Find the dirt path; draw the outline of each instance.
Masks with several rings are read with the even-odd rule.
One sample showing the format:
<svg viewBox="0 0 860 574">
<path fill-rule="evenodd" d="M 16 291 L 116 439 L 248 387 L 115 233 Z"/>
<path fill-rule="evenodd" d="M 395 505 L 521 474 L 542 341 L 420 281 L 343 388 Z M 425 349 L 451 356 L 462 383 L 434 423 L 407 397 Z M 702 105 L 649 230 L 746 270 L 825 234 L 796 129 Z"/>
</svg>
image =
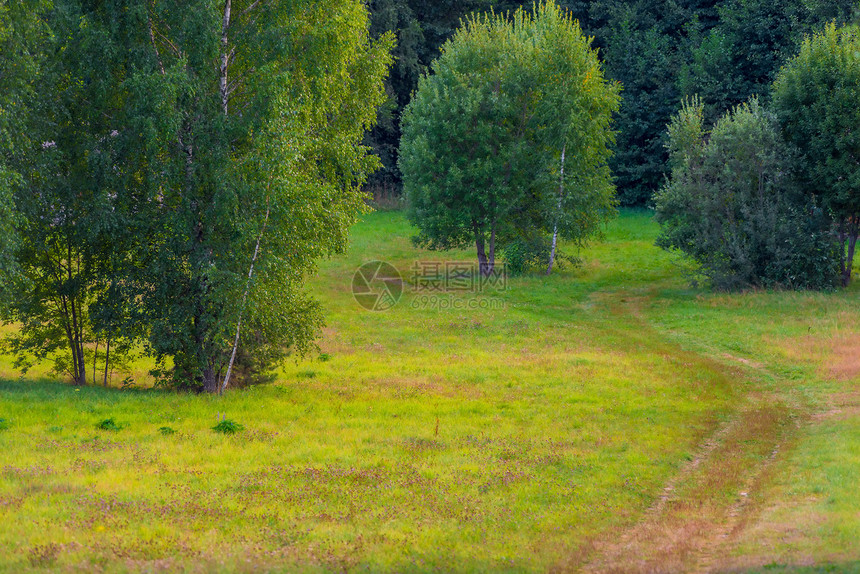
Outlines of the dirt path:
<svg viewBox="0 0 860 574">
<path fill-rule="evenodd" d="M 665 486 L 663 492 L 638 524 L 622 534 L 618 539 L 596 544 L 596 558 L 580 569 L 585 572 L 620 573 L 683 572 L 711 572 L 718 569 L 725 549 L 743 528 L 757 504 L 761 485 L 778 456 L 790 422 L 790 411 L 771 397 L 749 404 L 733 419 L 722 425 L 700 446 L 696 455 Z"/>
<path fill-rule="evenodd" d="M 782 445 L 778 444 L 770 455 L 760 466 L 751 473 L 745 485 L 745 489 L 739 493 L 738 499 L 729 509 L 724 522 L 716 527 L 704 541 L 698 553 L 698 559 L 691 571 L 701 573 L 717 572 L 726 564 L 725 560 L 734 542 L 745 530 L 747 526 L 753 519 L 757 509 L 755 505 L 763 503 L 764 486 L 770 471 L 779 454 Z"/>
<path fill-rule="evenodd" d="M 592 541 L 555 570 L 597 573 L 705 573 L 740 571 L 749 566 L 763 566 L 786 557 L 773 555 L 762 545 L 763 555 L 734 555 L 752 539 L 782 539 L 780 527 L 794 531 L 804 526 L 769 524 L 768 509 L 783 502 L 774 491 L 775 478 L 784 466 L 788 454 L 815 424 L 841 417 L 856 418 L 860 412 L 857 387 L 849 384 L 860 376 L 860 334 L 846 326 L 854 323 L 844 318 L 822 333 L 780 343 L 788 360 L 814 365 L 818 361 L 821 379 L 849 383 L 847 391 L 829 396 L 829 405 L 809 403 L 795 380 L 784 380 L 766 364 L 728 353 L 718 348 L 701 347 L 696 339 L 673 341 L 653 327 L 642 308 L 649 298 L 618 297 L 605 293 L 601 299 L 627 324 L 634 321 L 642 327 L 636 332 L 658 352 L 663 345 L 705 369 L 714 369 L 737 381 L 761 381 L 745 387 L 733 417 L 720 425 L 696 448 L 694 456 L 669 479 L 651 506 L 636 524 L 607 534 L 605 540 Z"/>
<path fill-rule="evenodd" d="M 660 494 L 638 523 L 611 539 L 596 542 L 585 565 L 578 565 L 570 570 L 595 573 L 715 572 L 720 570 L 730 549 L 764 503 L 764 488 L 781 452 L 797 433 L 799 427 L 811 418 L 806 409 L 779 392 L 748 394 L 730 419 L 725 422 L 700 444 L 692 458 L 667 483 Z M 728 354 L 707 352 L 696 357 L 704 363 L 719 363 L 725 371 L 741 377 L 766 375 L 772 377 L 765 365 Z M 635 307 L 617 310 L 642 323 L 644 332 L 651 328 Z"/>
</svg>

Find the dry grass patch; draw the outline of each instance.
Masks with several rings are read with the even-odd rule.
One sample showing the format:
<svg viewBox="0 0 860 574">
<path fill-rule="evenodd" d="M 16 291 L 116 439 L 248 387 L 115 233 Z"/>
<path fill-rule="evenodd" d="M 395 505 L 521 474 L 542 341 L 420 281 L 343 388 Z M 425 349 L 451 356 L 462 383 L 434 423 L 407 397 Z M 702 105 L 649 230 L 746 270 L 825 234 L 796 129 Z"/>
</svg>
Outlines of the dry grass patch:
<svg viewBox="0 0 860 574">
<path fill-rule="evenodd" d="M 860 331 L 838 332 L 828 336 L 809 334 L 777 344 L 788 357 L 801 363 L 811 363 L 816 365 L 820 375 L 829 380 L 843 382 L 850 381 L 860 378 Z"/>
<path fill-rule="evenodd" d="M 831 341 L 830 350 L 830 359 L 826 367 L 828 375 L 832 378 L 841 381 L 847 381 L 857 379 L 860 375 L 860 333 L 852 333 L 849 335 L 843 335 Z"/>
<path fill-rule="evenodd" d="M 743 410 L 735 419 L 728 421 L 701 445 L 694 456 L 664 488 L 663 492 L 641 521 L 632 528 L 595 545 L 597 557 L 585 566 L 585 571 L 607 573 L 707 571 L 722 558 L 721 550 L 744 526 L 766 479 L 770 467 L 786 437 L 791 413 L 784 405 L 764 400 Z"/>
</svg>

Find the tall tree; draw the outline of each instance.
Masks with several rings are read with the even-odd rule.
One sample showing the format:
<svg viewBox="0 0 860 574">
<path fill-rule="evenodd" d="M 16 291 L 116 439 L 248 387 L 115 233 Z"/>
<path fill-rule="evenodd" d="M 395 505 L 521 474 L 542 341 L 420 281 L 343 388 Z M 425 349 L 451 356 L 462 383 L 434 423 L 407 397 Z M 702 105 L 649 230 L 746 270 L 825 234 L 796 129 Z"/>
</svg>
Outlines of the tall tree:
<svg viewBox="0 0 860 574">
<path fill-rule="evenodd" d="M 4 277 L 4 288 L 8 302 L 4 320 L 20 322 L 22 328 L 7 338 L 7 343 L 18 356 L 18 364 L 25 368 L 34 360 L 54 355 L 56 371 L 67 372 L 78 385 L 86 382 L 85 345 L 90 332 L 86 308 L 90 281 L 89 262 L 84 244 L 92 197 L 87 189 L 74 189 L 84 172 L 85 144 L 73 126 L 81 117 L 70 94 L 81 90 L 80 85 L 71 81 L 60 87 L 59 58 L 41 57 L 55 51 L 54 37 L 45 19 L 48 5 L 32 5 L 3 7 L 5 45 L 2 54 L 3 68 L 12 71 L 10 99 L 17 112 L 14 126 L 3 126 L 10 136 L 6 143 L 6 170 L 18 176 L 4 180 L 15 182 L 10 203 L 13 213 L 9 220 L 14 228 L 14 275 Z"/>
<path fill-rule="evenodd" d="M 130 208 L 141 173 L 128 170 L 128 158 L 136 152 L 141 157 L 149 151 L 139 146 L 148 139 L 144 125 L 131 126 L 126 122 L 134 107 L 129 70 L 139 63 L 132 50 L 135 26 L 117 26 L 117 19 L 92 17 L 78 2 L 59 0 L 52 5 L 47 2 L 30 12 L 41 27 L 40 35 L 19 22 L 19 32 L 42 41 L 42 58 L 26 103 L 30 113 L 16 118 L 15 134 L 23 134 L 27 144 L 10 160 L 21 177 L 14 196 L 15 224 L 20 239 L 14 255 L 19 274 L 5 285 L 12 297 L 6 318 L 22 325 L 9 340 L 23 367 L 34 359 L 54 357 L 56 371 L 67 372 L 78 385 L 89 381 L 88 367 L 108 373 L 112 338 L 114 357 L 125 348 L 134 328 L 124 320 L 129 303 L 135 300 L 118 287 L 130 285 L 118 272 L 130 262 L 128 255 L 135 229 L 132 214 L 140 208 Z M 104 370 L 97 363 L 98 345 L 105 337 Z M 146 27 L 140 26 L 139 42 L 144 42 Z M 113 36 L 103 33 L 114 27 Z"/>
<path fill-rule="evenodd" d="M 74 380 L 86 381 L 86 356 L 99 344 L 115 353 L 119 336 L 146 337 L 147 347 L 159 360 L 164 381 L 183 387 L 216 392 L 224 388 L 226 371 L 238 343 L 259 352 L 239 353 L 239 357 L 279 358 L 285 352 L 307 352 L 321 321 L 319 306 L 302 290 L 303 279 L 315 270 L 316 260 L 344 248 L 349 226 L 365 207 L 359 185 L 379 163 L 360 142 L 383 97 L 382 81 L 389 65 L 390 36 L 372 43 L 368 38 L 368 14 L 360 0 L 184 2 L 117 0 L 100 3 L 60 0 L 45 16 L 54 28 L 52 68 L 41 75 L 37 113 L 26 129 L 39 142 L 22 161 L 24 180 L 15 205 L 26 240 L 18 253 L 31 279 L 30 291 L 22 280 L 14 318 L 24 323 L 22 335 L 31 341 L 50 340 L 38 327 L 70 332 Z"/>
<path fill-rule="evenodd" d="M 602 38 L 606 45 L 604 52 L 608 76 L 623 84 L 623 102 L 617 116 L 618 139 L 611 165 L 622 205 L 641 205 L 647 203 L 664 178 L 666 159 L 663 135 L 664 127 L 675 110 L 679 98 L 676 79 L 680 56 L 676 47 L 680 40 L 662 32 L 655 25 L 642 30 L 632 14 L 625 14 L 623 19 L 616 16 L 602 32 Z"/>
<path fill-rule="evenodd" d="M 860 228 L 860 130 L 860 109 L 857 104 L 860 99 L 860 28 L 853 26 L 840 28 L 831 23 L 825 30 L 805 39 L 797 55 L 782 68 L 773 87 L 773 103 L 787 139 L 801 150 L 801 168 L 808 193 L 819 198 L 835 219 L 842 245 L 842 283 L 847 286 L 850 282 L 855 251 Z"/>
<path fill-rule="evenodd" d="M 260 353 L 277 356 L 282 348 L 301 353 L 309 349 L 321 321 L 319 306 L 301 289 L 304 277 L 313 272 L 318 259 L 343 250 L 349 227 L 364 207 L 359 187 L 378 162 L 359 141 L 373 121 L 384 94 L 382 84 L 390 62 L 391 37 L 368 41 L 368 12 L 358 0 L 328 0 L 324 2 L 226 2 L 215 12 L 209 2 L 201 2 L 197 23 L 188 18 L 195 8 L 165 2 L 149 14 L 154 39 L 150 52 L 166 70 L 175 70 L 188 88 L 172 107 L 179 125 L 173 140 L 163 145 L 176 179 L 159 202 L 151 203 L 152 219 L 158 223 L 159 250 L 147 250 L 146 284 L 155 287 L 146 302 L 152 328 L 150 343 L 159 358 L 171 358 L 174 366 L 170 375 L 173 382 L 215 392 L 223 390 L 236 343 L 244 331 L 246 348 L 256 344 Z M 218 62 L 217 75 L 211 74 L 213 60 Z"/>
<path fill-rule="evenodd" d="M 593 233 L 598 223 L 612 211 L 612 189 L 605 163 L 611 138 L 610 119 L 617 106 L 617 86 L 604 80 L 597 57 L 577 25 L 555 3 L 539 3 L 533 16 L 520 9 L 511 20 L 491 15 L 470 19 L 445 47 L 430 76 L 422 77 L 417 94 L 405 111 L 400 163 L 412 221 L 420 228 L 419 242 L 440 250 L 474 244 L 482 275 L 493 274 L 497 249 L 522 236 L 559 229 L 564 237 L 582 239 Z M 560 192 L 560 154 L 567 149 L 564 166 L 570 178 Z"/>
</svg>

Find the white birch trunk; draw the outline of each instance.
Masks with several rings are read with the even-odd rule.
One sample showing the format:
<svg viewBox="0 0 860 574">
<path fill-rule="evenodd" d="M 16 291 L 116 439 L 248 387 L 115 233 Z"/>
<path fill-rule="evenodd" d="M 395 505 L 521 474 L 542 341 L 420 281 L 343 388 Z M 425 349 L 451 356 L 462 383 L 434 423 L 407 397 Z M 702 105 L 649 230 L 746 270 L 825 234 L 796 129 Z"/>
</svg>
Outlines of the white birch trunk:
<svg viewBox="0 0 860 574">
<path fill-rule="evenodd" d="M 560 178 L 559 196 L 558 196 L 556 220 L 554 227 L 551 250 L 550 258 L 546 274 L 550 275 L 553 268 L 557 250 L 558 228 L 558 219 L 560 216 L 562 205 L 564 189 L 564 172 L 566 149 L 566 142 L 563 146 L 561 155 Z"/>
<path fill-rule="evenodd" d="M 220 92 L 222 103 L 223 112 L 226 116 L 228 112 L 228 71 L 230 55 L 228 51 L 228 32 L 230 24 L 231 10 L 231 0 L 225 0 L 225 4 L 223 17 L 221 43 L 222 48 L 219 83 Z"/>
<path fill-rule="evenodd" d="M 237 351 L 240 338 L 240 333 L 243 315 L 251 284 L 253 274 L 254 266 L 258 257 L 261 242 L 267 227 L 268 220 L 270 213 L 269 199 L 267 197 L 266 212 L 263 226 L 257 240 L 248 275 L 245 288 L 242 299 L 234 343 L 230 359 L 224 380 L 218 394 L 222 394 L 227 387 L 229 382 Z"/>
</svg>

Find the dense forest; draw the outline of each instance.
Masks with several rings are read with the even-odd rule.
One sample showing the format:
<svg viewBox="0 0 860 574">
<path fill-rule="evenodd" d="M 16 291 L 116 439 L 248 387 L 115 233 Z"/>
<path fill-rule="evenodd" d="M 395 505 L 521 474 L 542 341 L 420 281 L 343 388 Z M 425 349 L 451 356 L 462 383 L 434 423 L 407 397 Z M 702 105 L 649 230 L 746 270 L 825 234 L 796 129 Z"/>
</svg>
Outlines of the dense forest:
<svg viewBox="0 0 860 574">
<path fill-rule="evenodd" d="M 756 93 L 767 98 L 767 88 L 784 62 L 794 53 L 805 36 L 834 20 L 837 24 L 856 21 L 859 8 L 853 0 L 605 0 L 562 0 L 559 4 L 570 11 L 599 50 L 608 77 L 623 84 L 622 104 L 616 119 L 617 140 L 611 165 L 621 205 L 647 205 L 667 176 L 666 127 L 686 96 L 699 95 L 704 105 L 705 120 L 709 123 Z M 371 0 L 371 34 L 379 38 L 388 31 L 396 34 L 395 63 L 386 85 L 388 100 L 379 113 L 379 122 L 367 139 L 385 166 L 370 179 L 376 193 L 399 194 L 401 179 L 397 166 L 397 150 L 400 137 L 400 113 L 408 103 L 420 77 L 438 55 L 441 45 L 455 32 L 462 18 L 476 11 L 508 12 L 531 3 L 506 0 L 429 1 L 425 0 Z"/>
</svg>

